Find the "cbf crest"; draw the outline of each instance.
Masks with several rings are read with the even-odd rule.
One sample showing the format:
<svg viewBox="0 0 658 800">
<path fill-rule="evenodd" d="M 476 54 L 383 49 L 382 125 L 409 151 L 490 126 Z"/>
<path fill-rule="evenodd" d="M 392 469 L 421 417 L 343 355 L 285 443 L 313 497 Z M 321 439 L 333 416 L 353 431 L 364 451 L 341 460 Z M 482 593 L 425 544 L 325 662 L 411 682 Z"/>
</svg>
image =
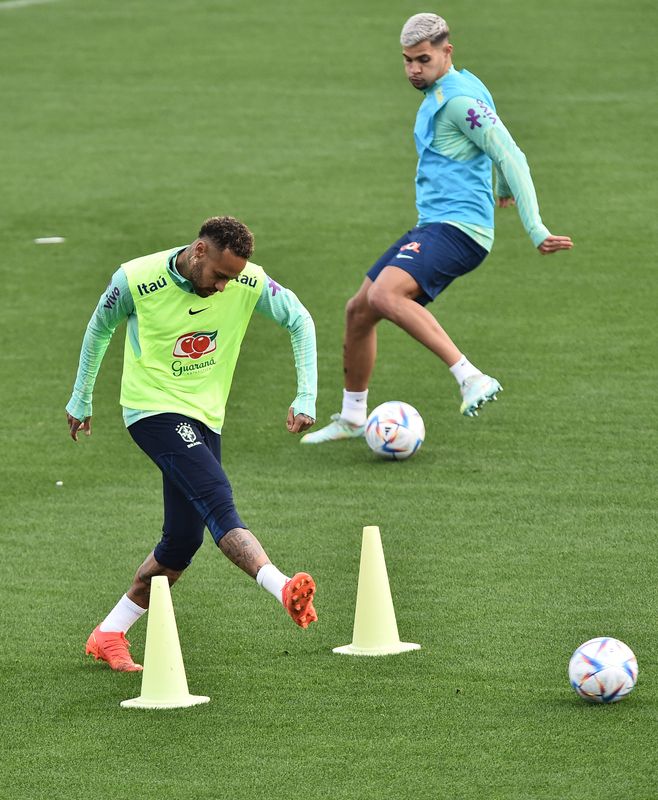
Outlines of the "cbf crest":
<svg viewBox="0 0 658 800">
<path fill-rule="evenodd" d="M 196 434 L 193 429 L 189 423 L 179 423 L 176 427 L 176 431 L 185 442 L 189 445 L 197 440 Z"/>
</svg>

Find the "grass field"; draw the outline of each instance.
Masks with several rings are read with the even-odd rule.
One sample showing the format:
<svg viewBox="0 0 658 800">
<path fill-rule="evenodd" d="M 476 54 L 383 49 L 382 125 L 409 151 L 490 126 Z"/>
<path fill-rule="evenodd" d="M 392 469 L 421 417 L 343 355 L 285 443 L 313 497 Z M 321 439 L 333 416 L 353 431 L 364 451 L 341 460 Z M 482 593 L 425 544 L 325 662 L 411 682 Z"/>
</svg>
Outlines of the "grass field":
<svg viewBox="0 0 658 800">
<path fill-rule="evenodd" d="M 301 297 L 316 319 L 320 370 L 319 422 L 339 408 L 343 306 L 374 259 L 414 221 L 412 124 L 419 99 L 404 79 L 397 43 L 400 25 L 420 8 L 410 2 L 265 0 L 62 1 L 0 10 L 2 318 L 2 551 L 0 671 L 2 678 L 0 798 L 82 798 L 414 798 L 506 800 L 658 798 L 656 532 L 655 216 L 653 51 L 657 16 L 654 2 L 495 0 L 485 3 L 447 1 L 436 9 L 452 24 L 456 66 L 466 66 L 489 84 L 502 117 L 529 159 L 546 225 L 576 242 L 573 252 L 543 259 L 534 252 L 513 208 L 497 213 L 497 244 L 486 265 L 456 283 L 434 306 L 434 312 L 470 359 L 500 379 L 506 391 L 477 421 L 460 418 L 455 382 L 431 355 L 391 325 L 382 325 L 371 402 L 400 398 L 420 409 L 428 431 L 425 447 L 409 463 L 379 463 L 360 442 L 306 450 L 283 429 L 295 379 L 287 334 L 254 318 L 238 365 L 223 438 L 224 459 L 241 513 L 282 570 L 309 569 L 318 581 L 319 624 L 305 633 L 295 628 L 278 605 L 217 553 L 210 537 L 173 594 L 190 690 L 212 696 L 209 706 L 152 714 L 120 709 L 119 701 L 139 694 L 140 675 L 115 673 L 83 656 L 85 638 L 130 583 L 134 569 L 160 536 L 160 476 L 127 436 L 118 404 L 123 332 L 111 343 L 96 387 L 93 438 L 73 445 L 63 419 L 85 325 L 112 272 L 123 260 L 191 241 L 205 216 L 230 212 L 247 222 L 257 235 L 255 261 Z M 401 638 L 422 644 L 421 651 L 379 660 L 334 656 L 330 649 L 351 640 L 362 526 L 380 525 Z M 632 697 L 617 706 L 590 707 L 572 693 L 565 672 L 570 653 L 584 640 L 603 633 L 624 639 L 637 653 L 641 676 Z M 144 654 L 144 621 L 130 635 L 136 657 Z M 65 236 L 62 246 L 37 246 L 34 237 Z"/>
</svg>

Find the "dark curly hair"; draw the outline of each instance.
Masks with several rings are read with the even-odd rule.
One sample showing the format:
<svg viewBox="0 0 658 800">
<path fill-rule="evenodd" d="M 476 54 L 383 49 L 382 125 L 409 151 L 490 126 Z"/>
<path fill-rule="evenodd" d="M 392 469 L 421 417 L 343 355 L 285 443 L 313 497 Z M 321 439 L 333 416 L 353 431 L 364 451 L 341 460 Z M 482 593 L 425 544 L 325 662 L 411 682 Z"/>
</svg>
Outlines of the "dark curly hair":
<svg viewBox="0 0 658 800">
<path fill-rule="evenodd" d="M 221 251 L 228 249 L 238 257 L 249 259 L 253 253 L 254 247 L 254 238 L 247 226 L 232 216 L 218 216 L 207 219 L 202 225 L 198 235 L 199 238 L 207 238 Z"/>
</svg>

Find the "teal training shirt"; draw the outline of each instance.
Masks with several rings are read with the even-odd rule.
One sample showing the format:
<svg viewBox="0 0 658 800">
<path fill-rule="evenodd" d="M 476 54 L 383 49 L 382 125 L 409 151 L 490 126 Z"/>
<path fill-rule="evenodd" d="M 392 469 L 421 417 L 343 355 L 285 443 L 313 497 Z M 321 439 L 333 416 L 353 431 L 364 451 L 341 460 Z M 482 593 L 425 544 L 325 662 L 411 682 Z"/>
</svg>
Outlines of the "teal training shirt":
<svg viewBox="0 0 658 800">
<path fill-rule="evenodd" d="M 417 174 L 417 201 L 420 225 L 436 222 L 446 222 L 457 226 L 490 251 L 494 238 L 493 212 L 492 161 L 496 172 L 496 195 L 500 197 L 514 197 L 522 223 L 534 246 L 539 246 L 550 233 L 541 220 L 534 186 L 525 157 L 498 116 L 490 94 L 482 82 L 466 71 L 451 69 L 425 92 L 426 98 L 419 110 L 415 134 L 419 157 L 419 170 Z"/>
<path fill-rule="evenodd" d="M 74 389 L 66 409 L 71 416 L 82 420 L 92 415 L 93 388 L 103 358 L 115 329 L 123 320 L 127 320 L 127 334 L 135 353 L 140 353 L 138 322 L 133 300 L 123 268 L 119 268 L 114 274 L 107 289 L 101 296 L 85 332 Z M 254 310 L 288 330 L 290 334 L 297 376 L 297 393 L 291 405 L 295 414 L 302 413 L 316 419 L 317 375 L 317 362 L 315 328 L 310 314 L 293 292 L 267 276 Z M 175 257 L 185 247 L 179 247 L 173 250 L 169 258 L 168 272 L 173 281 L 190 294 L 195 294 L 191 282 L 182 277 L 175 268 Z M 123 408 L 124 423 L 128 426 L 142 418 L 163 412 Z"/>
</svg>

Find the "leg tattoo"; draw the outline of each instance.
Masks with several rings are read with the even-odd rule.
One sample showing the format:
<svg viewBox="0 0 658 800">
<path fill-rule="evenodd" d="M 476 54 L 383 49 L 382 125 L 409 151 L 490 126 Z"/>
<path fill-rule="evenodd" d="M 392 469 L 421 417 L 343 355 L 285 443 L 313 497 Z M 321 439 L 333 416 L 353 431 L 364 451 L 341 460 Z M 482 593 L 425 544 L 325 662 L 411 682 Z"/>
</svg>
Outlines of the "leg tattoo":
<svg viewBox="0 0 658 800">
<path fill-rule="evenodd" d="M 158 563 L 152 552 L 139 567 L 134 577 L 132 585 L 126 595 L 135 603 L 143 608 L 148 608 L 150 596 L 151 579 L 156 576 L 161 575 L 166 575 L 170 586 L 176 582 L 182 573 L 182 571 L 172 570 Z"/>
<path fill-rule="evenodd" d="M 224 535 L 219 541 L 218 545 L 225 556 L 249 575 L 255 579 L 259 569 L 270 561 L 262 546 L 258 540 L 248 529 L 234 528 Z"/>
</svg>

